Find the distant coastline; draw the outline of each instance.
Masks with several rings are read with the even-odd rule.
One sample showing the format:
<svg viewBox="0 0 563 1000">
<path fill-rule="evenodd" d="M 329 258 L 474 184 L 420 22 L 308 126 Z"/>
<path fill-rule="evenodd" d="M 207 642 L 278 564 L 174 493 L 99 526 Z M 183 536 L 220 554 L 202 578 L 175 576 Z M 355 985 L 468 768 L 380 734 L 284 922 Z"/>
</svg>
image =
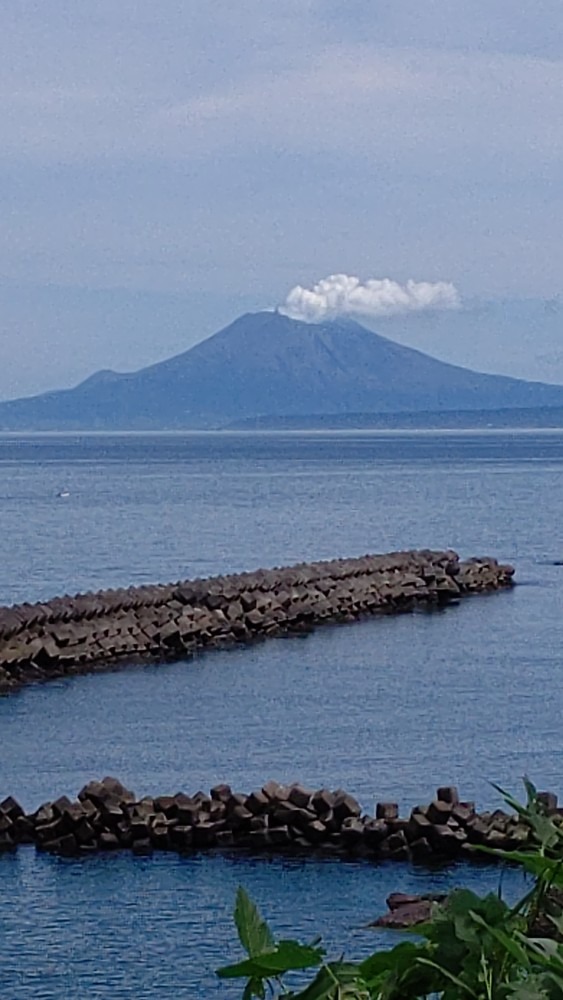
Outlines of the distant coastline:
<svg viewBox="0 0 563 1000">
<path fill-rule="evenodd" d="M 134 422 L 117 423 L 113 426 L 82 423 L 78 420 L 59 426 L 47 423 L 36 426 L 4 427 L 0 422 L 0 438 L 16 438 L 30 436 L 65 436 L 78 434 L 82 436 L 114 435 L 205 434 L 268 432 L 394 431 L 546 430 L 563 430 L 563 407 L 509 408 L 494 410 L 465 410 L 349 413 L 343 414 L 334 413 L 302 415 L 263 415 L 225 423 L 194 424 L 181 422 L 165 424 Z"/>
<path fill-rule="evenodd" d="M 262 416 L 233 422 L 223 429 L 231 431 L 268 430 L 345 430 L 394 429 L 398 430 L 439 429 L 563 429 L 563 407 L 546 407 L 542 408 L 508 408 L 493 410 L 475 410 L 379 413 L 317 414 L 302 416 Z"/>
</svg>

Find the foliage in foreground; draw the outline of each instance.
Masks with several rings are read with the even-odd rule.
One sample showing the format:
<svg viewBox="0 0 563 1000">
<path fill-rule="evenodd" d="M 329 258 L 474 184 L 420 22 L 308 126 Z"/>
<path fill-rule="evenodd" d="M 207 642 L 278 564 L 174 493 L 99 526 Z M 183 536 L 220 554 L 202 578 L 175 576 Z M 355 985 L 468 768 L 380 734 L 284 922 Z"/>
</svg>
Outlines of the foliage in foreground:
<svg viewBox="0 0 563 1000">
<path fill-rule="evenodd" d="M 430 997 L 449 1000 L 563 1000 L 563 919 L 559 902 L 563 897 L 563 829 L 547 815 L 533 785 L 526 779 L 527 805 L 522 805 L 500 789 L 506 801 L 532 829 L 535 847 L 527 851 L 493 852 L 525 869 L 532 877 L 532 888 L 512 908 L 498 895 L 490 894 L 482 899 L 467 889 L 454 890 L 443 907 L 437 907 L 430 922 L 415 928 L 420 941 L 404 940 L 391 950 L 376 952 L 360 963 L 339 959 L 327 962 L 319 940 L 307 945 L 291 940 L 277 940 L 244 890 L 239 887 L 235 911 L 236 928 L 248 958 L 218 970 L 218 977 L 245 979 L 243 1000 L 267 997 L 300 1000 L 423 1000 Z M 288 989 L 286 975 L 312 969 L 310 984 L 296 991 Z"/>
</svg>

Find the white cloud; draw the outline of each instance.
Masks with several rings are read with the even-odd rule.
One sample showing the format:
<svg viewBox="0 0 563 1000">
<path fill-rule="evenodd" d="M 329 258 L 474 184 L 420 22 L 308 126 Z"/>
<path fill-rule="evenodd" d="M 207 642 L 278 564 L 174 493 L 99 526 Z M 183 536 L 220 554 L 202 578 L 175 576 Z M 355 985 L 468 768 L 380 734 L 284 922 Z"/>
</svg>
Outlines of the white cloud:
<svg viewBox="0 0 563 1000">
<path fill-rule="evenodd" d="M 453 284 L 445 281 L 431 282 L 417 282 L 411 279 L 404 284 L 387 278 L 362 281 L 357 277 L 344 274 L 333 274 L 321 280 L 309 289 L 297 285 L 288 294 L 285 301 L 279 308 L 280 312 L 292 318 L 314 323 L 343 316 L 353 315 L 380 318 L 422 311 L 458 309 L 461 305 L 460 294 Z"/>
</svg>

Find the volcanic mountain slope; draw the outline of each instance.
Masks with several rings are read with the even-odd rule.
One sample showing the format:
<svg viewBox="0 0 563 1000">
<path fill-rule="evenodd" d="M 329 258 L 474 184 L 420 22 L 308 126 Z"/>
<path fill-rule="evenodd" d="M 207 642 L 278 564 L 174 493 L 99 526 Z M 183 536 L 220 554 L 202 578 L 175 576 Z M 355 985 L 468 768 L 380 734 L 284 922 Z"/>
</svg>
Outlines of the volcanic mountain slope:
<svg viewBox="0 0 563 1000">
<path fill-rule="evenodd" d="M 150 429 L 220 427 L 253 417 L 361 413 L 378 413 L 552 407 L 563 407 L 563 387 L 479 373 L 442 362 L 376 334 L 350 320 L 311 325 L 272 311 L 244 315 L 221 331 L 178 356 L 130 374 L 100 371 L 75 388 L 0 404 L 0 429 Z"/>
</svg>

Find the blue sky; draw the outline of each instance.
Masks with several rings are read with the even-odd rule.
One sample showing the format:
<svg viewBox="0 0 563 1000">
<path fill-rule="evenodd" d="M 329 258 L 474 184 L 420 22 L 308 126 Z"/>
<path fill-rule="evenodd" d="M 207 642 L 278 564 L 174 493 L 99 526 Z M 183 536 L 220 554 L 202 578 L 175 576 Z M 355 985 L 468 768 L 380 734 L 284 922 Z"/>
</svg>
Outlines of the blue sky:
<svg viewBox="0 0 563 1000">
<path fill-rule="evenodd" d="M 0 399 L 73 383 L 99 367 L 136 368 L 184 349 L 245 311 L 279 304 L 296 283 L 307 287 L 335 271 L 367 278 L 453 282 L 463 300 L 461 312 L 378 320 L 374 328 L 446 358 L 490 370 L 563 381 L 563 312 L 556 301 L 563 290 L 561 238 L 563 211 L 563 13 L 559 0 L 520 5 L 507 0 L 210 0 L 206 3 L 135 0 L 7 0 L 0 8 L 0 199 L 2 214 L 0 254 Z"/>
</svg>

